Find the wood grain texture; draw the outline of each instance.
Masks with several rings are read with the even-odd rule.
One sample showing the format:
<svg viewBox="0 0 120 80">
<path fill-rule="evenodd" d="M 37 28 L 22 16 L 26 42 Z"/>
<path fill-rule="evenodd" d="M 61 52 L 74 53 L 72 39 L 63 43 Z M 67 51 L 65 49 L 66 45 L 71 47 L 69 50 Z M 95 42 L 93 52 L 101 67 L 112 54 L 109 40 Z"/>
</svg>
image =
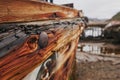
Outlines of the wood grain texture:
<svg viewBox="0 0 120 80">
<path fill-rule="evenodd" d="M 38 43 L 38 38 L 39 40 L 38 36 L 40 35 L 32 35 L 27 39 L 25 41 L 21 46 L 16 49 L 15 49 L 12 51 L 7 55 L 1 58 L 0 59 L 0 79 L 3 80 L 17 80 L 15 79 L 19 80 L 23 78 L 34 69 L 49 57 L 52 53 L 52 51 L 54 51 L 58 50 L 62 47 L 66 45 L 72 41 L 73 40 L 77 40 L 81 32 L 82 32 L 80 27 L 82 26 L 76 25 L 73 26 L 75 27 L 71 26 L 63 27 L 59 28 L 61 27 L 56 28 L 50 32 L 49 30 L 45 32 L 49 35 L 48 36 L 49 40 L 48 43 L 47 47 L 46 47 L 42 49 L 39 48 Z M 71 51 L 70 49 L 70 52 L 73 52 L 74 48 L 73 47 Z M 69 56 L 71 55 L 69 54 L 65 53 Z M 63 64 L 65 61 L 67 60 L 63 61 Z M 74 45 L 76 45 L 75 43 Z"/>
<path fill-rule="evenodd" d="M 19 28 L 17 25 L 20 23 L 24 25 L 25 26 L 24 28 L 28 30 L 28 32 L 31 31 L 33 32 L 30 34 L 28 34 L 26 30 L 22 29 L 21 31 L 26 35 L 23 37 L 28 37 L 24 39 L 20 45 L 12 49 L 4 56 L 0 57 L 0 80 L 20 80 L 24 78 L 25 77 L 36 68 L 39 66 L 47 59 L 52 55 L 54 51 L 58 51 L 62 52 L 59 54 L 63 55 L 63 61 L 61 61 L 60 65 L 59 63 L 54 71 L 55 75 L 51 80 L 64 80 L 68 79 L 69 74 L 70 74 L 72 62 L 75 56 L 75 51 L 77 47 L 78 39 L 83 29 L 84 25 L 81 25 L 81 19 L 72 19 L 76 17 L 80 17 L 79 12 L 78 10 L 73 9 L 52 4 L 44 2 L 37 2 L 26 0 L 0 0 L 0 27 L 2 27 L 4 29 L 4 25 L 6 25 L 6 23 L 8 23 L 7 26 L 5 26 L 7 28 L 8 27 L 12 24 L 14 27 Z M 40 33 L 35 33 L 35 31 L 41 29 L 40 31 L 44 31 L 46 36 L 45 38 L 48 40 L 47 45 L 46 45 L 43 47 L 40 46 L 39 42 L 42 42 L 43 38 L 40 35 Z M 30 24 L 34 27 L 29 30 L 29 29 L 31 26 L 29 26 Z M 64 72 L 65 74 L 65 76 L 64 77 L 60 79 L 63 75 Z M 8 29 L 8 31 L 11 31 L 13 29 Z M 58 76 L 58 73 L 63 74 Z M 16 37 L 14 41 L 11 42 L 13 42 L 17 40 Z M 9 34 L 6 34 L 6 36 L 9 36 Z M 7 46 L 10 42 L 7 44 L 4 45 Z M 61 22 L 61 18 L 63 18 L 63 19 Z M 51 21 L 50 22 L 51 19 L 55 19 Z M 61 48 L 65 48 L 66 49 L 61 49 Z M 6 32 L 2 32 L 2 34 L 4 33 Z M 45 22 L 48 21 L 49 23 Z M 68 19 L 71 18 L 71 20 Z M 57 59 L 58 61 L 60 60 L 58 59 Z M 42 20 L 43 22 L 40 21 Z"/>
<path fill-rule="evenodd" d="M 71 8 L 59 6 L 54 4 L 54 5 L 49 3 L 43 2 L 38 2 L 26 0 L 0 0 L 0 23 L 7 22 L 18 22 L 22 21 L 22 22 L 26 21 L 30 21 L 41 20 L 48 19 L 63 18 L 69 18 L 78 17 L 78 12 L 80 11 Z"/>
</svg>

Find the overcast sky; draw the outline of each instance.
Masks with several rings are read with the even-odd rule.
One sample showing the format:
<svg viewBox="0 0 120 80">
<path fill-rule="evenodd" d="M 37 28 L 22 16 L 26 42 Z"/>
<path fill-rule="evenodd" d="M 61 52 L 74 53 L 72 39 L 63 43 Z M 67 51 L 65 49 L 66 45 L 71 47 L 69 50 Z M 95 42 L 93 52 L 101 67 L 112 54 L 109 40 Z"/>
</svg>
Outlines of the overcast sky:
<svg viewBox="0 0 120 80">
<path fill-rule="evenodd" d="M 102 18 L 102 19 L 106 18 L 110 18 L 118 12 L 120 11 L 120 0 L 54 0 L 54 3 L 57 4 L 73 3 L 74 3 L 74 7 L 77 9 L 81 10 L 82 9 L 84 13 L 84 15 L 92 18 Z"/>
</svg>

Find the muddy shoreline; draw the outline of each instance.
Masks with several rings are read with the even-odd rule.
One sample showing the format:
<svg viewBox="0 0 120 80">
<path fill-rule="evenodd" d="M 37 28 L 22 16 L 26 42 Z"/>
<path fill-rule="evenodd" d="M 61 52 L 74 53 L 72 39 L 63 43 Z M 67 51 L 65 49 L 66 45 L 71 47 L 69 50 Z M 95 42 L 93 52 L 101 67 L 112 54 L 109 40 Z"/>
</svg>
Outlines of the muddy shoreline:
<svg viewBox="0 0 120 80">
<path fill-rule="evenodd" d="M 120 80 L 120 55 L 118 54 L 119 55 L 103 54 L 95 54 L 84 52 L 85 51 L 81 52 L 78 48 L 76 55 L 76 63 L 75 76 L 75 80 Z M 105 45 L 104 45 L 103 44 L 98 46 L 104 46 L 115 48 L 117 47 L 119 50 L 120 48 L 118 44 L 118 48 L 117 46 L 111 46 L 111 45 L 106 43 Z M 87 43 L 83 43 L 85 44 L 89 44 L 88 41 Z M 93 42 L 92 44 L 94 45 Z M 100 42 L 99 44 L 101 44 Z"/>
<path fill-rule="evenodd" d="M 112 62 L 110 61 L 99 61 L 95 62 L 91 62 L 77 63 L 76 78 L 76 80 L 120 80 L 120 64 L 112 64 Z"/>
</svg>

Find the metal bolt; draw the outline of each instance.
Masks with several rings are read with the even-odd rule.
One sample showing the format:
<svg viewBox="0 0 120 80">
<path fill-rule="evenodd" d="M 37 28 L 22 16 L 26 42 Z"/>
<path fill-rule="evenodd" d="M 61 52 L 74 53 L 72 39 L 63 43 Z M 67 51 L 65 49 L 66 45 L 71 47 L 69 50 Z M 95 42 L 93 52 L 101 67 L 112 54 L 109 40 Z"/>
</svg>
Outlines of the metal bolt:
<svg viewBox="0 0 120 80">
<path fill-rule="evenodd" d="M 38 43 L 40 47 L 41 48 L 45 48 L 48 44 L 48 36 L 46 32 L 41 32 L 39 38 L 39 43 Z"/>
</svg>

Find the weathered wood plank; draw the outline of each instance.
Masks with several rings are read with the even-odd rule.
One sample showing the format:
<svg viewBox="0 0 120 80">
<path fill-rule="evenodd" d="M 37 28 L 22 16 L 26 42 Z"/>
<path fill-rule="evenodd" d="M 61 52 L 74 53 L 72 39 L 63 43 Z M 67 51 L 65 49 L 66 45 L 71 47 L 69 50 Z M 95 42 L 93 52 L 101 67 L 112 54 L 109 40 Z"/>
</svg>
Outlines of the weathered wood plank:
<svg viewBox="0 0 120 80">
<path fill-rule="evenodd" d="M 60 6 L 54 4 L 54 5 L 49 3 L 43 2 L 38 2 L 23 0 L 0 0 L 0 23 L 7 22 L 18 22 L 22 21 L 22 22 L 26 21 L 30 21 L 43 20 L 47 19 L 62 18 L 73 18 L 78 17 L 78 15 L 79 11 L 71 8 Z M 16 4 L 18 5 L 15 5 Z"/>
<path fill-rule="evenodd" d="M 64 46 L 73 40 L 76 40 L 79 36 L 81 32 L 81 29 L 76 25 L 72 31 L 71 28 L 73 27 L 68 26 L 66 29 L 57 27 L 54 34 L 53 33 L 49 33 L 48 35 L 49 39 L 49 42 L 47 47 L 43 49 L 39 49 L 37 42 L 38 44 L 38 35 L 32 35 L 25 41 L 23 45 L 20 45 L 22 46 L 13 51 L 11 51 L 11 53 L 4 57 L 0 58 L 0 74 L 1 80 L 9 79 L 14 80 L 17 78 L 21 79 L 22 78 L 32 70 L 38 65 L 42 62 L 53 53 L 50 52 L 53 51 L 57 50 L 61 47 Z M 33 39 L 31 38 L 36 38 L 36 41 L 33 43 L 29 43 L 29 40 Z M 35 46 L 37 47 L 34 47 Z"/>
</svg>

